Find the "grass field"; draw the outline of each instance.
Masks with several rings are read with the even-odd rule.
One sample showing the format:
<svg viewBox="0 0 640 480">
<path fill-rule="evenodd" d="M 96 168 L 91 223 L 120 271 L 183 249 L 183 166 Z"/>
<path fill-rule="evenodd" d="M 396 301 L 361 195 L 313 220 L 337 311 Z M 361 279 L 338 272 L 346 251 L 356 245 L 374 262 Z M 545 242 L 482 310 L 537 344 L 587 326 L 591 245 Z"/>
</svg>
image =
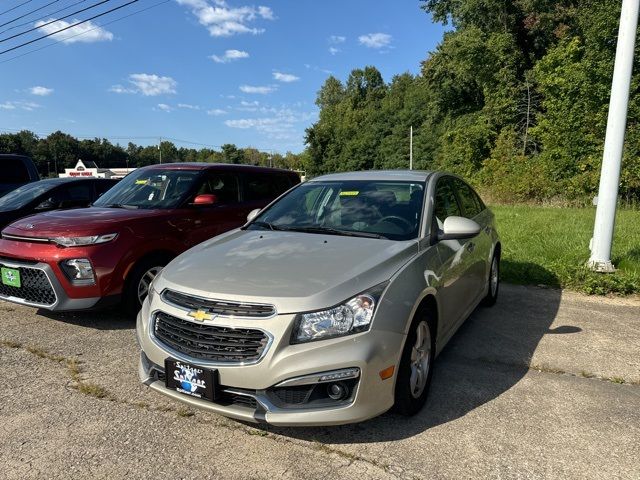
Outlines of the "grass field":
<svg viewBox="0 0 640 480">
<path fill-rule="evenodd" d="M 620 210 L 617 215 L 612 260 L 618 271 L 614 274 L 597 274 L 584 267 L 590 255 L 589 242 L 593 232 L 595 208 L 557 208 L 520 205 L 522 206 L 493 206 L 502 243 L 502 279 L 508 283 L 541 285 L 568 288 L 592 294 L 607 294 L 612 293 L 624 295 L 640 292 L 640 210 Z"/>
</svg>

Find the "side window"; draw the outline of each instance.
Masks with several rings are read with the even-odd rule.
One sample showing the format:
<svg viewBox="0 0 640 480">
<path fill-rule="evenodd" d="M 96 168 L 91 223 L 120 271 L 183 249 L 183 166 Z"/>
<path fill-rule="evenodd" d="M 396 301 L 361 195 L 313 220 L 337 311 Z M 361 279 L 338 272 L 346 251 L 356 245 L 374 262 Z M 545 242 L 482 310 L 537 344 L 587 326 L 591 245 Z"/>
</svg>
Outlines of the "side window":
<svg viewBox="0 0 640 480">
<path fill-rule="evenodd" d="M 96 194 L 96 198 L 98 197 L 107 191 L 117 183 L 118 182 L 108 181 L 96 181 L 94 185 L 95 185 Z"/>
<path fill-rule="evenodd" d="M 80 203 L 84 202 L 88 203 L 91 202 L 92 196 L 92 190 L 91 185 L 87 182 L 83 182 L 83 183 L 75 185 L 70 186 L 67 190 L 67 195 L 68 199 L 75 203 Z"/>
<path fill-rule="evenodd" d="M 225 173 L 211 172 L 205 176 L 204 181 L 197 194 L 215 194 L 219 203 L 235 203 L 239 201 L 239 184 L 237 174 Z"/>
<path fill-rule="evenodd" d="M 291 180 L 288 176 L 276 174 L 250 174 L 246 176 L 245 195 L 245 201 L 272 200 L 282 194 L 292 186 Z"/>
<path fill-rule="evenodd" d="M 439 180 L 436 187 L 434 216 L 439 228 L 442 228 L 445 219 L 451 216 L 461 216 L 462 214 L 460 207 L 457 200 L 451 178 L 446 177 Z"/>
<path fill-rule="evenodd" d="M 0 182 L 11 183 L 22 183 L 30 181 L 30 176 L 26 166 L 20 158 L 5 158 L 0 161 L 0 168 L 2 169 L 2 173 L 0 173 Z"/>
<path fill-rule="evenodd" d="M 480 213 L 483 210 L 478 202 L 477 196 L 470 186 L 458 179 L 454 179 L 459 198 L 465 217 L 471 219 Z"/>
</svg>

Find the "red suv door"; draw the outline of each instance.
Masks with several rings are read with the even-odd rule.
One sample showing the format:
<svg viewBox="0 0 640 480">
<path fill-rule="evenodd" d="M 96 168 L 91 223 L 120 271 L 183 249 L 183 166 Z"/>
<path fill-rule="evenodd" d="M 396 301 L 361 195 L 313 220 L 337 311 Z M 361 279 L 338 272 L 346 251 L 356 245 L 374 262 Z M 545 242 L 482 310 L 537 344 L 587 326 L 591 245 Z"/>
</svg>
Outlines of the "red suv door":
<svg viewBox="0 0 640 480">
<path fill-rule="evenodd" d="M 246 221 L 246 217 L 252 208 L 240 202 L 240 187 L 238 175 L 233 172 L 223 172 L 212 170 L 204 174 L 197 191 L 190 202 L 194 200 L 197 195 L 208 194 L 215 196 L 215 202 L 210 205 L 199 205 L 189 204 L 184 210 L 184 215 L 179 219 L 181 230 L 187 235 L 184 239 L 185 244 L 190 247 L 229 230 L 242 226 Z"/>
</svg>

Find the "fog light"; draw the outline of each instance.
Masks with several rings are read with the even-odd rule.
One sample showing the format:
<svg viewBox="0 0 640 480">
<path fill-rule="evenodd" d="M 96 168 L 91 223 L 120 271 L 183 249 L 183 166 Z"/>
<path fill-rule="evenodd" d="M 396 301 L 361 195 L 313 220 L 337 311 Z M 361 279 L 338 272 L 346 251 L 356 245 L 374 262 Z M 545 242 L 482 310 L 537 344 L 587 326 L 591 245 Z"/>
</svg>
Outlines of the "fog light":
<svg viewBox="0 0 640 480">
<path fill-rule="evenodd" d="M 60 266 L 71 282 L 75 284 L 93 284 L 95 280 L 94 274 L 91 263 L 88 259 L 70 259 L 61 262 Z"/>
<path fill-rule="evenodd" d="M 333 400 L 341 400 L 348 397 L 349 391 L 348 387 L 344 383 L 340 382 L 341 383 L 332 383 L 327 386 L 327 393 L 329 397 Z"/>
</svg>

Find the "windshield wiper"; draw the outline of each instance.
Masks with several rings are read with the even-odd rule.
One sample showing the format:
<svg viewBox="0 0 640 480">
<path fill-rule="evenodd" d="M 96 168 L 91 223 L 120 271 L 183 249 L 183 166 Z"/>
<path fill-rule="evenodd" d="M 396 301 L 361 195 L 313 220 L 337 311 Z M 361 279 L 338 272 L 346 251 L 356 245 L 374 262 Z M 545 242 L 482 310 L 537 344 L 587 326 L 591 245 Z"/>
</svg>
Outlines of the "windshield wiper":
<svg viewBox="0 0 640 480">
<path fill-rule="evenodd" d="M 333 235 L 347 236 L 368 238 L 385 239 L 389 239 L 383 235 L 375 233 L 359 231 L 343 230 L 333 228 L 329 227 L 321 227 L 317 226 L 315 227 L 289 227 L 288 230 L 292 231 L 308 233 L 328 234 Z"/>
<path fill-rule="evenodd" d="M 135 205 L 130 205 L 114 203 L 112 204 L 108 204 L 103 206 L 106 208 L 114 208 L 133 209 L 137 209 L 140 207 Z"/>
<path fill-rule="evenodd" d="M 267 222 L 261 221 L 255 221 L 250 224 L 252 225 L 256 225 L 256 226 L 265 228 L 269 229 L 273 231 L 289 231 L 290 229 L 291 228 L 284 227 Z"/>
</svg>

